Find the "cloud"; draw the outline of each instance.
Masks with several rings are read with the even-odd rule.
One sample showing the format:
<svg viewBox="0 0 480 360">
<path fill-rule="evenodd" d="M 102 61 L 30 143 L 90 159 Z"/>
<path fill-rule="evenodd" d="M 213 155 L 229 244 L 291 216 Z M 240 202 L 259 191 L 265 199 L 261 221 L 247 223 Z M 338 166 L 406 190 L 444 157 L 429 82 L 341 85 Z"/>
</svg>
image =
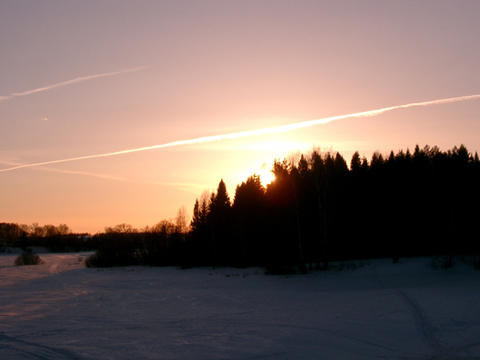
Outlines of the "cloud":
<svg viewBox="0 0 480 360">
<path fill-rule="evenodd" d="M 350 118 L 375 116 L 390 111 L 398 109 L 420 106 L 426 106 L 457 102 L 478 99 L 480 98 L 480 94 L 458 97 L 421 102 L 412 103 L 355 113 L 302 122 L 286 125 L 241 132 L 220 135 L 216 135 L 172 142 L 152 146 L 120 151 L 79 157 L 56 160 L 30 164 L 26 164 L 0 170 L 0 172 L 10 171 L 24 168 L 68 162 L 119 155 L 156 149 L 200 143 L 233 139 L 270 134 L 281 133 L 295 130 L 312 126 L 325 124 L 330 122 Z"/>
<path fill-rule="evenodd" d="M 134 72 L 146 69 L 148 67 L 135 67 L 137 68 L 126 69 L 114 72 L 111 72 L 93 75 L 83 77 L 79 77 L 74 79 L 59 83 L 39 88 L 18 93 L 13 93 L 7 96 L 0 96 L 0 102 L 8 100 L 15 97 L 27 96 L 36 93 L 46 91 L 57 88 L 81 82 L 103 77 L 118 75 L 120 74 Z"/>
<path fill-rule="evenodd" d="M 46 121 L 48 121 L 48 118 L 44 117 L 46 118 L 41 118 L 41 120 Z"/>
</svg>

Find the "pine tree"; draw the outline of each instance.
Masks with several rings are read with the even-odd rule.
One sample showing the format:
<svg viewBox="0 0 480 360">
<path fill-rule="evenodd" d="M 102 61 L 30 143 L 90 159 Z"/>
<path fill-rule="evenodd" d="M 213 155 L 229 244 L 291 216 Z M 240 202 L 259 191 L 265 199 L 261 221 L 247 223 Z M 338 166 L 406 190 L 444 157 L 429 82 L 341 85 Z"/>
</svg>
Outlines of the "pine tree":
<svg viewBox="0 0 480 360">
<path fill-rule="evenodd" d="M 231 231 L 231 202 L 223 179 L 222 178 L 217 188 L 217 192 L 212 194 L 207 221 L 211 229 L 210 233 L 211 239 L 210 243 L 211 245 L 211 260 L 213 266 L 220 264 L 228 264 L 232 256 L 232 243 L 230 235 Z"/>
<path fill-rule="evenodd" d="M 252 175 L 244 182 L 237 186 L 232 208 L 235 244 L 236 263 L 242 266 L 259 265 L 265 265 L 266 261 L 266 210 L 265 189 L 262 184 L 259 175 Z"/>
<path fill-rule="evenodd" d="M 353 155 L 350 164 L 350 170 L 356 172 L 360 170 L 361 166 L 361 160 L 360 155 L 358 151 L 356 151 Z"/>
<path fill-rule="evenodd" d="M 224 182 L 222 178 L 218 186 L 217 191 L 212 198 L 212 202 L 210 206 L 211 211 L 227 211 L 230 209 L 231 205 L 230 199 Z"/>
</svg>

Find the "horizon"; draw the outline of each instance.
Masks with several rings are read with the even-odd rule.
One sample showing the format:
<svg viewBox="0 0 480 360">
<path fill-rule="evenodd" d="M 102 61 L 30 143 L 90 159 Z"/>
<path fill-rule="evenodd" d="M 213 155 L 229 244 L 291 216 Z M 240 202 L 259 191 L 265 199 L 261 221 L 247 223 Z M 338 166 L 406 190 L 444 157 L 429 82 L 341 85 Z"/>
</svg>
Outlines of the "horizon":
<svg viewBox="0 0 480 360">
<path fill-rule="evenodd" d="M 339 152 L 348 163 L 356 150 L 369 160 L 376 150 L 383 154 L 430 145 L 445 151 L 463 143 L 472 154 L 480 150 L 480 94 L 480 76 L 477 69 L 480 57 L 476 36 L 480 30 L 480 3 L 468 1 L 441 3 L 429 0 L 419 3 L 369 1 L 360 4 L 354 1 L 325 2 L 225 2 L 207 1 L 187 4 L 119 1 L 111 4 L 74 2 L 10 3 L 1 4 L 0 30 L 7 35 L 0 41 L 5 55 L 0 61 L 0 112 L 3 118 L 0 178 L 4 190 L 0 196 L 0 221 L 22 224 L 67 224 L 73 231 L 94 233 L 123 222 L 139 228 L 175 217 L 178 209 L 184 205 L 190 218 L 194 203 L 204 190 L 214 191 L 222 178 L 232 199 L 237 185 L 255 173 L 261 175 L 275 161 L 296 151 L 307 152 L 314 146 Z M 471 97 L 463 100 L 434 103 L 443 99 Z M 282 131 L 261 132 L 261 129 L 289 129 Z M 408 105 L 422 103 L 428 106 Z"/>
</svg>

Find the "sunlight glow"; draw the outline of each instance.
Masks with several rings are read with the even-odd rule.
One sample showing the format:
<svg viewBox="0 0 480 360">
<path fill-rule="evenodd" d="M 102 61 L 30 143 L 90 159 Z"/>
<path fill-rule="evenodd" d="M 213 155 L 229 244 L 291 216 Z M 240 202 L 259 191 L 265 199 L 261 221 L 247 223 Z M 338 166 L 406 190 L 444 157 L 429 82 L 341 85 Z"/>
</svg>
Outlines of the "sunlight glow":
<svg viewBox="0 0 480 360">
<path fill-rule="evenodd" d="M 63 159 L 21 165 L 0 170 L 0 172 L 10 171 L 25 168 L 75 161 L 97 158 L 114 156 L 137 152 L 179 146 L 197 144 L 214 141 L 229 140 L 271 134 L 277 134 L 313 126 L 326 124 L 331 122 L 350 118 L 375 116 L 393 110 L 421 106 L 429 106 L 478 99 L 480 98 L 480 94 L 427 101 L 394 106 L 378 109 L 319 119 L 272 127 L 240 132 L 182 140 L 151 146 L 113 152 L 85 156 Z M 83 81 L 84 77 L 67 82 L 78 81 Z M 30 92 L 19 94 L 14 94 L 14 96 L 24 95 Z M 44 89 L 38 89 L 33 91 L 39 91 Z"/>
<path fill-rule="evenodd" d="M 275 175 L 269 170 L 271 169 L 262 169 L 264 170 L 260 170 L 257 174 L 260 176 L 260 180 L 263 186 L 265 187 L 269 184 L 273 182 L 275 179 Z"/>
<path fill-rule="evenodd" d="M 271 152 L 279 154 L 284 153 L 292 152 L 302 150 L 311 147 L 311 144 L 303 143 L 299 143 L 287 141 L 283 141 L 279 140 L 279 141 L 254 142 L 248 145 L 242 147 L 242 149 L 252 150 L 266 152 Z"/>
</svg>

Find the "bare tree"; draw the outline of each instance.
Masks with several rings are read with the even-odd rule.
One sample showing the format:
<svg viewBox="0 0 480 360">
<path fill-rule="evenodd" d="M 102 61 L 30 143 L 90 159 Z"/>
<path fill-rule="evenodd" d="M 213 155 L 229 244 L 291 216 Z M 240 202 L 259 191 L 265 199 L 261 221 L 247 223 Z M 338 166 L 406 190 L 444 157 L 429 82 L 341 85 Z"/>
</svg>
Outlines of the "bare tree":
<svg viewBox="0 0 480 360">
<path fill-rule="evenodd" d="M 69 228 L 66 224 L 59 224 L 59 226 L 57 228 L 59 234 L 62 235 L 67 235 L 71 232 Z"/>
<path fill-rule="evenodd" d="M 180 234 L 184 234 L 188 232 L 187 217 L 185 206 L 182 205 L 178 210 L 176 218 L 175 217 L 176 232 Z"/>
<path fill-rule="evenodd" d="M 118 224 L 112 227 L 105 227 L 105 233 L 136 233 L 137 231 L 131 224 L 121 223 L 123 224 Z"/>
</svg>

